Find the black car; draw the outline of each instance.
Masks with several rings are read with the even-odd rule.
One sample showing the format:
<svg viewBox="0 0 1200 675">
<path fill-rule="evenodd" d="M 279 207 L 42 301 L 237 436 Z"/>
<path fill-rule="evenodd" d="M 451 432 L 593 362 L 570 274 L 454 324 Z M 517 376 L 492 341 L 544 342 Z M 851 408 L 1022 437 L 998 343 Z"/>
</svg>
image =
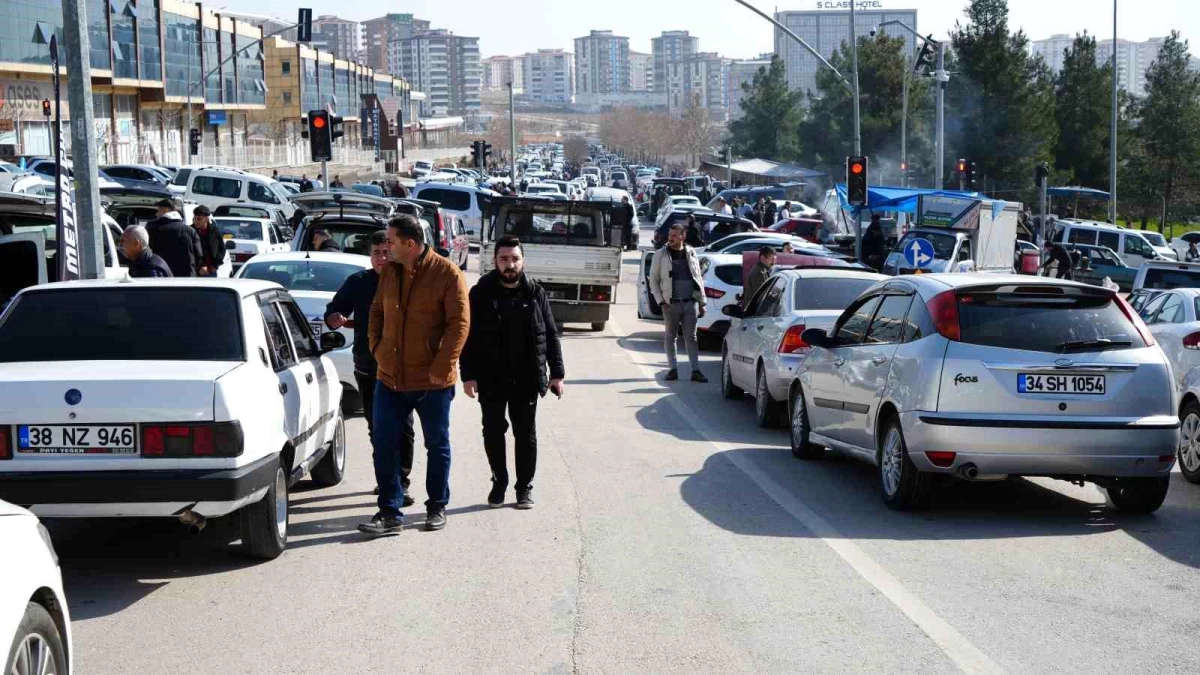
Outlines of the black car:
<svg viewBox="0 0 1200 675">
<path fill-rule="evenodd" d="M 695 247 L 704 246 L 730 234 L 755 231 L 758 229 L 753 222 L 744 218 L 720 214 L 707 209 L 685 212 L 672 212 L 656 230 L 653 242 L 654 248 L 659 248 L 665 244 L 672 226 L 679 223 L 686 223 L 689 215 L 695 216 L 699 235 L 689 233 L 687 244 Z"/>
</svg>

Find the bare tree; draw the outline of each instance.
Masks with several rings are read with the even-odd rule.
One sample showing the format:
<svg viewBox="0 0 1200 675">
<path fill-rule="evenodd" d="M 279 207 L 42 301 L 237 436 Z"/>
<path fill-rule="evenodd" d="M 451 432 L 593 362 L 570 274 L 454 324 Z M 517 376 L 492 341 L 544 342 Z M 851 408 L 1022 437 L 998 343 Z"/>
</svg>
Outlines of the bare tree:
<svg viewBox="0 0 1200 675">
<path fill-rule="evenodd" d="M 586 140 L 582 136 L 572 135 L 567 137 L 564 143 L 564 154 L 568 162 L 577 165 L 581 165 L 588 159 L 588 145 Z"/>
<path fill-rule="evenodd" d="M 702 154 L 710 150 L 717 140 L 720 132 L 720 125 L 713 120 L 708 110 L 694 104 L 684 112 L 683 116 L 676 121 L 675 128 L 675 137 L 678 148 L 686 154 L 692 166 L 697 165 Z"/>
</svg>

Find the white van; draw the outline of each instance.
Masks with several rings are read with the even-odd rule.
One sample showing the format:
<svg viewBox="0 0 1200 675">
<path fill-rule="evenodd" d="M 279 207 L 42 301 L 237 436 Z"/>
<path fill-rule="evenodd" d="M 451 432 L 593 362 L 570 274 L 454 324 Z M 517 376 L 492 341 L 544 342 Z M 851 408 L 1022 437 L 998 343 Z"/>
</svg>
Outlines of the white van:
<svg viewBox="0 0 1200 675">
<path fill-rule="evenodd" d="M 268 206 L 280 210 L 289 220 L 295 211 L 290 195 L 282 186 L 268 177 L 240 170 L 221 167 L 181 167 L 170 185 L 170 190 L 183 198 L 206 206 L 214 210 L 222 205 L 244 203 Z"/>
<path fill-rule="evenodd" d="M 1112 225 L 1072 219 L 1061 219 L 1056 222 L 1052 241 L 1059 243 L 1094 245 L 1110 248 L 1130 267 L 1139 267 L 1145 262 L 1151 260 L 1159 260 L 1164 258 L 1139 231 L 1118 228 Z"/>
<path fill-rule="evenodd" d="M 459 183 L 437 182 L 419 182 L 414 186 L 410 197 L 437 202 L 443 210 L 458 217 L 466 229 L 470 246 L 480 246 L 484 219 L 492 198 L 499 196 L 496 192 L 488 189 Z"/>
</svg>

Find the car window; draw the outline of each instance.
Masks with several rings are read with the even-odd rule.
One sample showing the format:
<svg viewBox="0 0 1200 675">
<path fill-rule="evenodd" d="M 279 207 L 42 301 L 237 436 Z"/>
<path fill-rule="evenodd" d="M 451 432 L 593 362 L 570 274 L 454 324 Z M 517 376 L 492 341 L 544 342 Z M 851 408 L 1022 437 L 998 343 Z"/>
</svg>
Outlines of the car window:
<svg viewBox="0 0 1200 675">
<path fill-rule="evenodd" d="M 278 231 L 274 225 L 268 226 L 269 243 L 273 245 L 278 244 L 280 240 Z"/>
<path fill-rule="evenodd" d="M 279 204 L 280 200 L 266 185 L 251 181 L 248 186 L 248 198 L 253 201 L 275 204 Z"/>
<path fill-rule="evenodd" d="M 964 239 L 960 248 L 957 260 L 959 262 L 967 261 L 973 259 L 971 251 L 971 246 L 970 241 Z"/>
<path fill-rule="evenodd" d="M 793 310 L 843 310 L 876 281 L 871 279 L 832 278 L 799 278 L 794 285 Z"/>
<path fill-rule="evenodd" d="M 924 303 L 915 298 L 905 320 L 904 333 L 902 337 L 902 342 L 907 343 L 919 340 L 932 335 L 936 333 L 936 328 Z"/>
<path fill-rule="evenodd" d="M 744 316 L 754 316 L 758 315 L 758 307 L 762 304 L 767 293 L 772 288 L 770 284 L 764 283 L 759 287 L 746 305 Z"/>
<path fill-rule="evenodd" d="M 264 226 L 262 222 L 257 220 L 229 218 L 217 218 L 213 220 L 223 237 L 246 240 L 263 241 L 263 235 Z"/>
<path fill-rule="evenodd" d="M 241 187 L 242 183 L 240 180 L 223 178 L 212 176 L 198 175 L 192 183 L 192 191 L 196 194 L 235 199 L 241 197 Z"/>
<path fill-rule="evenodd" d="M 743 268 L 740 263 L 735 265 L 718 265 L 714 271 L 715 276 L 720 280 L 725 283 L 732 286 L 741 286 L 744 284 L 743 277 Z"/>
<path fill-rule="evenodd" d="M 191 174 L 192 170 L 187 168 L 180 168 L 170 182 L 174 185 L 185 186 L 188 184 L 188 180 Z"/>
<path fill-rule="evenodd" d="M 439 189 L 440 197 L 433 200 L 438 201 L 443 208 L 454 211 L 468 211 L 471 207 L 471 193 L 465 191 L 450 189 Z M 423 191 L 420 198 L 427 199 Z"/>
<path fill-rule="evenodd" d="M 886 295 L 883 300 L 866 334 L 865 343 L 870 344 L 877 344 L 896 343 L 902 341 L 905 325 L 905 321 L 913 296 L 909 295 Z"/>
<path fill-rule="evenodd" d="M 295 349 L 297 358 L 302 360 L 319 356 L 320 352 L 313 336 L 310 324 L 294 301 L 278 303 L 283 312 Z"/>
<path fill-rule="evenodd" d="M 1157 267 L 1146 269 L 1142 288 L 1161 290 L 1167 290 L 1177 288 L 1191 288 L 1200 287 L 1200 269 L 1180 266 L 1183 268 L 1167 268 Z"/>
<path fill-rule="evenodd" d="M 1071 228 L 1068 239 L 1068 243 L 1076 244 L 1095 245 L 1097 240 L 1097 232 L 1094 230 L 1079 228 Z"/>
<path fill-rule="evenodd" d="M 261 306 L 271 355 L 272 366 L 277 371 L 283 370 L 296 364 L 296 358 L 291 346 L 288 336 L 288 330 L 284 323 L 276 303 L 272 302 Z"/>
<path fill-rule="evenodd" d="M 1053 353 L 1072 352 L 1070 345 L 1110 341 L 1113 349 L 1141 348 L 1145 346 L 1134 325 L 1115 301 L 1115 296 L 1107 294 L 1081 294 L 1075 295 L 976 292 L 959 294 L 958 299 L 960 341 L 964 343 L 1009 349 Z"/>
<path fill-rule="evenodd" d="M 1119 233 L 1106 231 L 1100 231 L 1098 234 L 1098 245 L 1108 248 L 1114 251 L 1118 251 L 1120 246 L 1120 237 Z"/>
<path fill-rule="evenodd" d="M 769 287 L 763 294 L 756 306 L 754 316 L 764 317 L 769 316 L 776 316 L 780 303 L 780 299 L 782 295 L 784 283 L 781 278 L 777 277 L 769 281 Z"/>
<path fill-rule="evenodd" d="M 1172 293 L 1167 295 L 1164 303 L 1162 307 L 1154 318 L 1153 323 L 1157 324 L 1180 323 L 1183 321 L 1184 313 L 1182 298 L 1177 294 Z"/>
<path fill-rule="evenodd" d="M 1167 299 L 1167 294 L 1161 294 L 1147 303 L 1139 310 L 1139 314 L 1147 324 L 1153 323 L 1155 315 L 1158 313 Z"/>
<path fill-rule="evenodd" d="M 335 293 L 340 289 L 348 277 L 364 269 L 363 267 L 348 264 L 308 259 L 290 260 L 258 261 L 251 259 L 243 268 L 240 277 L 275 282 L 289 290 L 300 291 Z"/>
<path fill-rule="evenodd" d="M 834 339 L 837 345 L 848 345 L 859 344 L 864 338 L 872 316 L 882 297 L 877 295 L 861 301 L 845 313 L 839 321 L 834 333 Z"/>
<path fill-rule="evenodd" d="M 1133 255 L 1139 255 L 1145 257 L 1153 257 L 1153 251 L 1145 240 L 1138 236 L 1126 234 L 1124 238 L 1124 252 Z"/>
<path fill-rule="evenodd" d="M 1061 226 L 1056 227 L 1052 237 L 1052 241 L 1056 243 L 1062 243 L 1064 235 L 1065 229 Z"/>
</svg>

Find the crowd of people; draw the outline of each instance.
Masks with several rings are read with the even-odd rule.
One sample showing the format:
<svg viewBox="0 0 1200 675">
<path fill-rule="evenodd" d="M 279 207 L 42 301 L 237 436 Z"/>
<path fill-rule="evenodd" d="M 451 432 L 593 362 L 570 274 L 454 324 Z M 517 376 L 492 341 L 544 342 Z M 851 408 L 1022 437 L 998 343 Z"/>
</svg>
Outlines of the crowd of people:
<svg viewBox="0 0 1200 675">
<path fill-rule="evenodd" d="M 164 199 L 156 203 L 156 218 L 144 225 L 134 225 L 124 230 L 120 243 L 121 253 L 129 264 L 129 276 L 137 277 L 213 277 L 225 262 L 226 250 L 223 235 L 213 222 L 210 209 L 202 205 L 195 207 L 191 224 L 186 223 L 172 200 Z"/>
</svg>

